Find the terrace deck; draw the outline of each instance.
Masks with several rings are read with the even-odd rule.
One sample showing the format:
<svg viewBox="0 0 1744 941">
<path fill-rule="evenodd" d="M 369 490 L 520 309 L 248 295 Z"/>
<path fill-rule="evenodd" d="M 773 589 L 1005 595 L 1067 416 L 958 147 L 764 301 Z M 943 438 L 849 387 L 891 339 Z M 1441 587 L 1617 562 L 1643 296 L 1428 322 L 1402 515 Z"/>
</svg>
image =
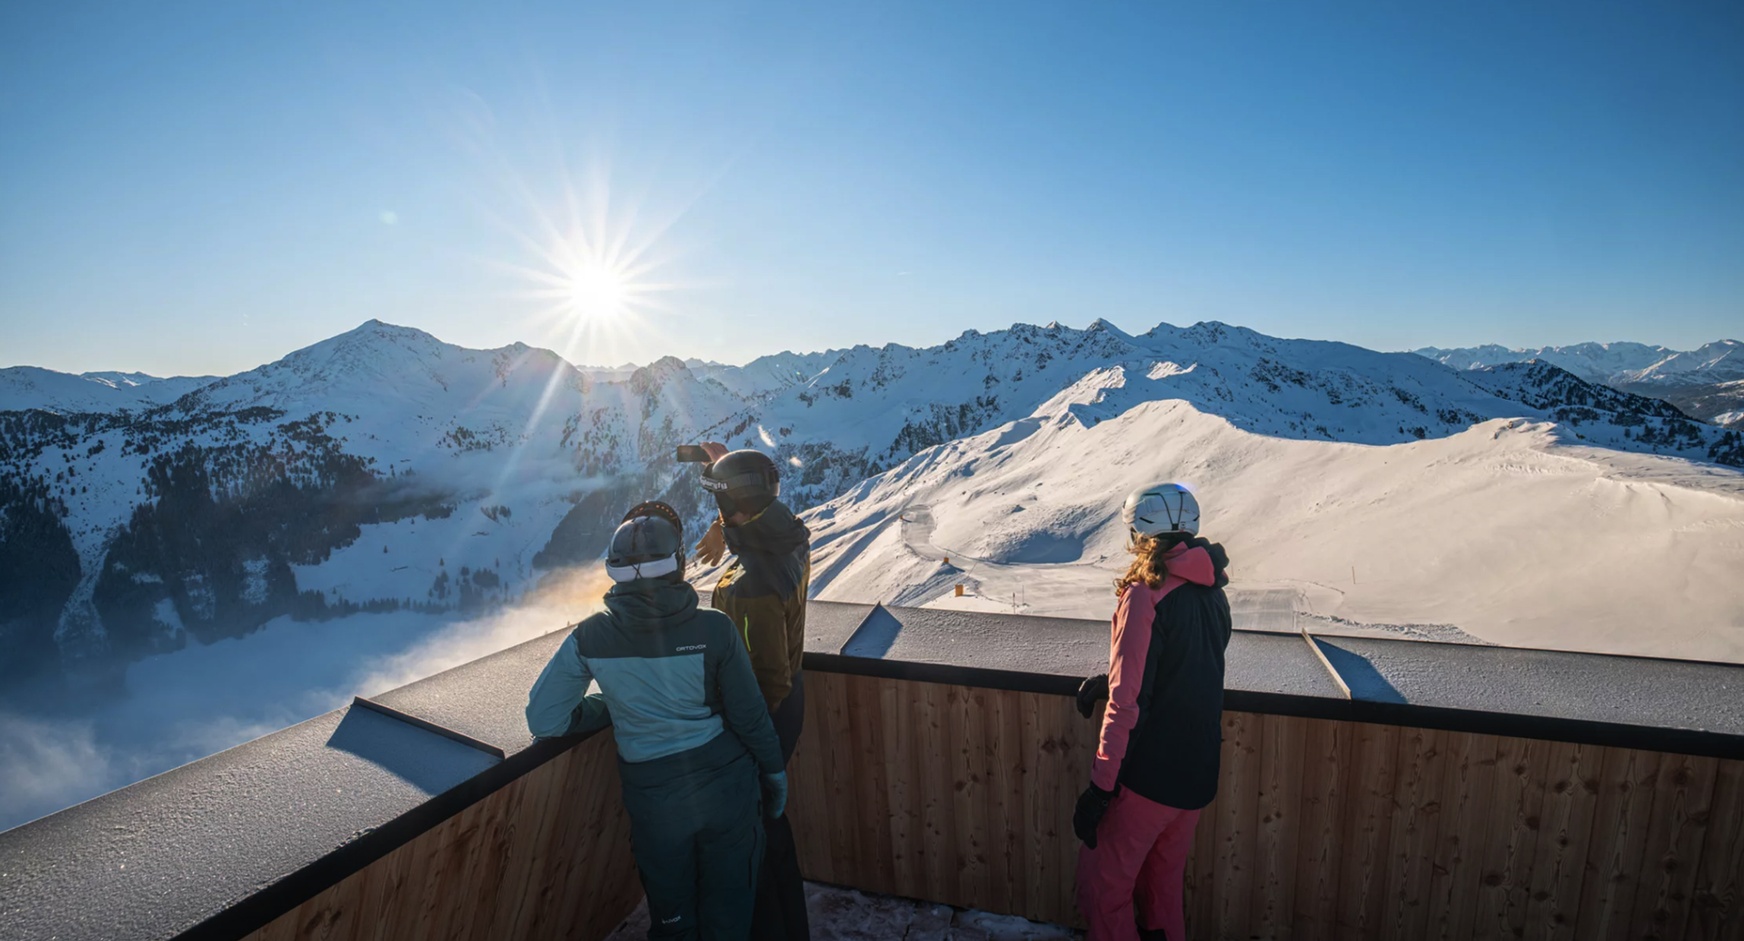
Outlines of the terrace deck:
<svg viewBox="0 0 1744 941">
<path fill-rule="evenodd" d="M 1740 937 L 1744 911 L 1744 667 L 1506 649 L 1240 631 L 1230 646 L 1223 787 L 1203 821 L 1188 879 L 1194 937 Z M 532 742 L 520 719 L 526 690 L 563 635 L 561 631 L 378 697 L 389 710 L 344 708 L 0 835 L 0 921 L 9 939 L 147 938 L 605 937 L 637 903 L 609 732 L 583 740 Z M 808 727 L 794 760 L 792 809 L 807 875 L 829 883 L 1071 925 L 1075 844 L 1067 821 L 1093 749 L 1095 726 L 1074 712 L 1068 694 L 1106 658 L 1106 623 L 814 603 L 808 621 Z"/>
</svg>

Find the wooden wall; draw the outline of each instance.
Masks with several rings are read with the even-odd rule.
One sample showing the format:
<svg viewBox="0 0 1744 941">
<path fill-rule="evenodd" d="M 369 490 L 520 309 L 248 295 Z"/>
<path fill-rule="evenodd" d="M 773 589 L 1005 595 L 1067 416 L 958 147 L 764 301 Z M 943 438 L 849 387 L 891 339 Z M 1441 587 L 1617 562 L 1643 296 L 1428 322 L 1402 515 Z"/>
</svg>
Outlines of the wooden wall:
<svg viewBox="0 0 1744 941">
<path fill-rule="evenodd" d="M 1372 724 L 1228 713 L 1219 799 L 1202 816 L 1188 878 L 1189 921 L 1193 938 L 1387 939 L 1630 938 L 1744 939 L 1744 762 Z M 1070 698 L 814 672 L 807 675 L 807 727 L 792 768 L 792 811 L 808 878 L 882 892 L 1081 926 L 1072 895 L 1078 845 L 1069 827 L 1073 803 L 1087 780 L 1097 726 L 1075 714 Z"/>
<path fill-rule="evenodd" d="M 1201 819 L 1188 875 L 1188 921 L 1195 939 L 1744 939 L 1744 762 L 1372 724 L 1228 713 L 1220 794 Z M 808 878 L 879 892 L 1080 925 L 1072 893 L 1078 845 L 1069 825 L 1073 804 L 1087 779 L 1097 726 L 1077 715 L 1067 697 L 812 672 L 807 676 L 807 726 L 793 765 L 791 809 Z M 262 928 L 250 939 L 567 938 L 595 941 L 612 931 L 639 899 L 609 734 L 581 744 Z"/>
<path fill-rule="evenodd" d="M 448 939 L 513 939 L 556 938 L 596 941 L 614 930 L 642 898 L 630 851 L 628 823 L 621 804 L 613 739 L 606 733 L 590 739 L 493 794 L 248 936 L 249 941 Z"/>
</svg>

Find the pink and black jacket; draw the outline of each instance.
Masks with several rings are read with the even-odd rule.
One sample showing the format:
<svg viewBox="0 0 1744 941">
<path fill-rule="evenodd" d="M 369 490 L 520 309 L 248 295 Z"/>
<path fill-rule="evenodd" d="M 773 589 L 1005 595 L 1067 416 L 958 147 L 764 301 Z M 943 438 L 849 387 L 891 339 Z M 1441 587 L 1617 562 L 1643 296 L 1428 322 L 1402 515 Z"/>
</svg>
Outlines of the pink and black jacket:
<svg viewBox="0 0 1744 941">
<path fill-rule="evenodd" d="M 1168 576 L 1159 590 L 1140 583 L 1123 590 L 1112 624 L 1108 703 L 1092 773 L 1093 784 L 1107 791 L 1123 785 L 1150 801 L 1189 811 L 1207 806 L 1217 793 L 1226 648 L 1231 636 L 1231 614 L 1225 593 L 1227 557 L 1221 546 L 1197 538 L 1174 547 L 1165 554 Z"/>
</svg>

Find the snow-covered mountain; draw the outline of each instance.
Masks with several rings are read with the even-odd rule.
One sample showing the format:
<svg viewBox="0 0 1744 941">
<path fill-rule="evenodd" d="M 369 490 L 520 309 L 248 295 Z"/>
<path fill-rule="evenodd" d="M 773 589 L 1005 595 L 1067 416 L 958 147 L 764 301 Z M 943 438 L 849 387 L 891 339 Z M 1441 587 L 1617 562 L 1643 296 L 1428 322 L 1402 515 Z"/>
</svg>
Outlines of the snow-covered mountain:
<svg viewBox="0 0 1744 941">
<path fill-rule="evenodd" d="M 699 377 L 716 382 L 745 399 L 755 401 L 809 381 L 840 358 L 842 351 L 833 350 L 817 353 L 796 353 L 789 351 L 760 357 L 742 366 L 723 364 L 692 358 L 685 361 L 685 365 Z"/>
<path fill-rule="evenodd" d="M 813 587 L 818 598 L 1105 618 L 1115 607 L 1111 583 L 1127 562 L 1120 506 L 1129 491 L 1162 480 L 1185 481 L 1199 493 L 1205 535 L 1224 543 L 1232 559 L 1232 599 L 1245 625 L 1350 632 L 1673 657 L 1744 661 L 1744 488 L 1744 475 L 1731 467 L 1596 445 L 1595 423 L 1554 420 L 1541 410 L 1548 400 L 1519 394 L 1522 386 L 1573 392 L 1581 381 L 1543 364 L 1499 369 L 1481 381 L 1513 396 L 1493 401 L 1481 419 L 1450 433 L 1362 443 L 1360 434 L 1336 439 L 1266 430 L 1233 399 L 1179 394 L 1180 368 L 1136 363 L 1095 370 L 1023 418 L 918 454 L 805 514 L 814 534 Z M 1300 399 L 1314 396 L 1307 388 L 1280 386 Z M 1570 417 L 1588 406 L 1549 406 Z"/>
<path fill-rule="evenodd" d="M 1629 342 L 1600 343 L 1589 342 L 1564 346 L 1548 346 L 1537 348 L 1511 348 L 1491 343 L 1476 347 L 1446 349 L 1434 347 L 1419 348 L 1416 353 L 1457 369 L 1482 369 L 1508 363 L 1538 360 L 1556 365 L 1588 381 L 1607 382 L 1616 377 L 1649 368 L 1677 352 L 1665 347 Z"/>
<path fill-rule="evenodd" d="M 1736 340 L 1719 340 L 1692 351 L 1678 351 L 1665 347 L 1626 342 L 1577 344 L 1536 348 L 1509 348 L 1491 344 L 1479 347 L 1447 349 L 1427 347 L 1414 352 L 1458 369 L 1486 368 L 1513 362 L 1539 361 L 1554 364 L 1588 381 L 1618 386 L 1645 384 L 1668 387 L 1687 385 L 1701 385 L 1744 379 L 1744 344 Z"/>
<path fill-rule="evenodd" d="M 63 413 L 110 411 L 147 408 L 168 403 L 210 381 L 216 377 L 182 377 L 160 378 L 141 373 L 113 372 L 89 372 L 75 375 L 31 366 L 0 367 L 0 411 L 38 409 Z"/>
<path fill-rule="evenodd" d="M 1460 349 L 1423 348 L 1415 352 L 1456 368 L 1487 368 L 1510 362 L 1540 361 L 1555 364 L 1590 382 L 1601 383 L 1627 391 L 1668 401 L 1690 416 L 1726 427 L 1744 429 L 1744 345 L 1735 340 L 1720 340 L 1691 351 L 1678 351 L 1663 347 L 1631 343 L 1590 343 L 1534 349 L 1512 349 L 1494 345 Z"/>
<path fill-rule="evenodd" d="M 1496 416 L 1565 423 L 1571 440 L 1713 461 L 1740 461 L 1736 440 L 1690 420 L 1664 403 L 1589 383 L 1544 363 L 1513 363 L 1486 370 L 1456 371 L 1408 353 L 1379 353 L 1346 344 L 1273 338 L 1242 328 L 1207 322 L 1184 328 L 1164 324 L 1135 337 L 1099 320 L 1084 329 L 1022 325 L 988 334 L 970 331 L 938 347 L 914 349 L 897 345 L 852 348 L 809 382 L 768 398 L 731 444 L 766 449 L 794 468 L 788 483 L 799 507 L 823 501 L 923 449 L 1027 416 L 1089 374 L 1112 367 L 1158 379 L 1156 395 L 1184 400 L 1245 430 L 1264 435 L 1381 445 L 1451 435 Z"/>
<path fill-rule="evenodd" d="M 675 445 L 709 439 L 768 450 L 788 469 L 783 495 L 799 509 L 831 501 L 884 471 L 883 487 L 943 453 L 934 447 L 965 438 L 1008 449 L 1056 418 L 1089 429 L 1165 402 L 1296 456 L 1307 442 L 1367 455 L 1466 435 L 1497 420 L 1522 420 L 1559 446 L 1668 454 L 1684 462 L 1744 463 L 1744 437 L 1692 422 L 1664 403 L 1592 384 L 1544 362 L 1459 371 L 1411 354 L 1383 354 L 1343 344 L 1278 339 L 1214 322 L 1129 335 L 1100 320 L 1082 331 L 1054 324 L 964 335 L 934 348 L 864 347 L 824 354 L 778 354 L 742 367 L 690 366 L 672 357 L 603 379 L 533 346 L 470 351 L 416 330 L 374 321 L 259 368 L 208 383 L 154 408 L 100 412 L 0 411 L 0 643 L 14 653 L 0 670 L 31 671 L 56 663 L 101 663 L 247 632 L 281 614 L 312 619 L 381 608 L 470 609 L 516 597 L 554 570 L 597 558 L 624 507 L 642 498 L 665 498 L 698 524 L 706 515 L 692 469 L 671 461 Z M 1098 493 L 1130 470 L 1111 467 L 1074 485 Z M 1007 561 L 1054 558 L 1014 534 Z M 1293 471 L 1299 490 L 1336 465 L 1309 463 Z M 851 585 L 820 558 L 819 585 Z M 1170 428 L 1136 430 L 1173 449 Z"/>
<path fill-rule="evenodd" d="M 660 495 L 682 471 L 669 461 L 673 448 L 728 420 L 744 403 L 669 358 L 639 369 L 622 382 L 594 382 L 553 353 L 520 345 L 485 351 L 457 348 L 417 330 L 373 322 L 264 366 L 207 384 L 172 403 L 145 410 L 62 414 L 38 410 L 0 414 L 0 640 L 19 653 L 10 668 L 55 661 L 105 661 L 243 633 L 282 613 L 319 618 L 365 608 L 468 608 L 516 596 L 551 568 L 598 555 L 599 525 L 631 495 Z M 694 508 L 697 498 L 688 482 L 669 497 Z"/>
</svg>

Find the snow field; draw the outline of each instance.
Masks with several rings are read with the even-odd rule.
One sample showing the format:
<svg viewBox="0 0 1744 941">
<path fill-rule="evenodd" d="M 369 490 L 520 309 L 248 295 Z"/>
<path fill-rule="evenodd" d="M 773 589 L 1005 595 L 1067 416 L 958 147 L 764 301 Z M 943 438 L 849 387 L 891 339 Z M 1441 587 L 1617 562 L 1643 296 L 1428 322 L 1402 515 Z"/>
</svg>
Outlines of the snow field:
<svg viewBox="0 0 1744 941">
<path fill-rule="evenodd" d="M 1012 590 L 1023 592 L 1031 613 L 1100 618 L 1113 610 L 1111 579 L 1125 566 L 1125 536 L 1117 514 L 1126 492 L 1160 480 L 1183 480 L 1196 488 L 1205 511 L 1204 534 L 1225 544 L 1232 558 L 1232 587 L 1299 590 L 1306 612 L 1372 624 L 1445 624 L 1502 645 L 1744 662 L 1744 513 L 1744 474 L 1676 459 L 1563 445 L 1552 425 L 1496 419 L 1449 437 L 1381 446 L 1270 437 L 1242 431 L 1181 401 L 1144 401 L 1088 425 L 1076 417 L 1087 406 L 1105 414 L 1110 384 L 1059 397 L 1034 415 L 1036 430 L 1013 441 L 1019 422 L 929 450 L 809 515 L 819 553 L 814 570 L 830 569 L 854 532 L 853 553 L 816 592 L 827 601 L 887 601 L 1009 610 Z M 891 520 L 910 504 L 927 504 L 936 520 L 932 542 L 967 554 L 976 589 L 971 599 L 953 598 L 955 579 L 905 544 Z M 1021 564 L 1042 546 L 1055 564 Z M 875 535 L 856 529 L 875 519 L 885 524 Z"/>
</svg>

